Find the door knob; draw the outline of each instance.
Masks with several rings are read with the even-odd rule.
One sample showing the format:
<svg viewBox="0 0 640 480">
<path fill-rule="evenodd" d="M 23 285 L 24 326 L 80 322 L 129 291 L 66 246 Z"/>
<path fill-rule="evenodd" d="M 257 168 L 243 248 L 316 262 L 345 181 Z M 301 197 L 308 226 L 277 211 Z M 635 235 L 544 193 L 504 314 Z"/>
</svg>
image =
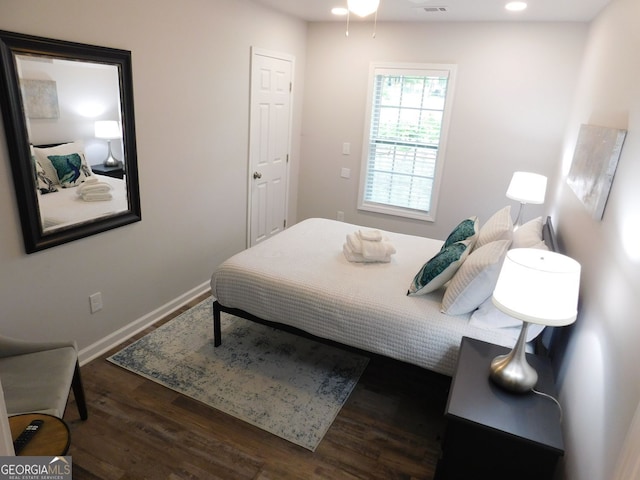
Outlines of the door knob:
<svg viewBox="0 0 640 480">
<path fill-rule="evenodd" d="M 260 179 L 262 176 L 262 174 L 256 171 L 256 172 L 253 173 L 253 178 L 256 179 Z"/>
</svg>

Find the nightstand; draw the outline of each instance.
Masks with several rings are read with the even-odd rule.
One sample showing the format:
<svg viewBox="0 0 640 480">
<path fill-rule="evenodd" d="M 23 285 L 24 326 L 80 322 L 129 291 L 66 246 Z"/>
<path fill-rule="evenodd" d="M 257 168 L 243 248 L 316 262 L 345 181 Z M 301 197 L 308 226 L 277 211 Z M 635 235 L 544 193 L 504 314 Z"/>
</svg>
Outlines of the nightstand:
<svg viewBox="0 0 640 480">
<path fill-rule="evenodd" d="M 124 178 L 124 167 L 121 161 L 118 166 L 106 166 L 102 164 L 91 165 L 91 169 L 94 173 L 120 179 Z"/>
<path fill-rule="evenodd" d="M 457 480 L 483 478 L 517 480 L 541 480 L 553 478 L 557 460 L 565 453 L 560 422 L 560 409 L 552 399 L 531 392 L 524 394 L 511 393 L 495 385 L 489 378 L 490 362 L 496 355 L 508 353 L 511 349 L 464 337 L 462 342 L 445 412 L 447 427 L 443 442 L 443 451 L 436 470 L 435 480 L 453 479 Z M 535 390 L 557 397 L 549 358 L 527 354 L 528 363 L 537 370 L 539 377 Z"/>
</svg>

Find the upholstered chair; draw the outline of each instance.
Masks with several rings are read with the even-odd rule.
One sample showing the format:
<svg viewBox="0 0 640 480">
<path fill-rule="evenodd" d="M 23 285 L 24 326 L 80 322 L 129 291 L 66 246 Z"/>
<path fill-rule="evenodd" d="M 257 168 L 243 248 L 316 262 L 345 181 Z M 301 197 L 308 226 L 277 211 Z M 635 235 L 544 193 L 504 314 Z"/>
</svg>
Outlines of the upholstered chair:
<svg viewBox="0 0 640 480">
<path fill-rule="evenodd" d="M 0 336 L 0 379 L 4 393 L 8 416 L 24 413 L 47 413 L 62 419 L 71 388 L 73 388 L 75 398 L 81 419 L 86 420 L 88 415 L 78 360 L 77 345 L 73 342 L 29 342 Z"/>
</svg>

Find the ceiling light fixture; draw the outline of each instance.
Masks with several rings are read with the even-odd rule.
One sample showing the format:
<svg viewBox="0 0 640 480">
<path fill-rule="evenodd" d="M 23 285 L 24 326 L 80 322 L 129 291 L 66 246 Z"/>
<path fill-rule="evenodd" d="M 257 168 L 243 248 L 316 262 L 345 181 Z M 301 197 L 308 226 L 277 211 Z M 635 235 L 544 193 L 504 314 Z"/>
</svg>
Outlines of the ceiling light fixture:
<svg viewBox="0 0 640 480">
<path fill-rule="evenodd" d="M 353 13 L 358 16 L 363 18 L 375 13 L 374 24 L 374 31 L 372 37 L 375 38 L 376 34 L 378 8 L 381 0 L 347 0 L 347 23 L 345 36 L 349 36 L 350 13 Z"/>
<path fill-rule="evenodd" d="M 380 3 L 379 0 L 348 0 L 347 4 L 349 11 L 361 17 L 365 17 L 372 14 L 376 12 Z"/>
<path fill-rule="evenodd" d="M 527 7 L 527 3 L 523 1 L 513 1 L 511 2 L 510 2 L 505 5 L 505 9 L 506 9 L 513 12 L 522 11 L 526 9 Z"/>
</svg>

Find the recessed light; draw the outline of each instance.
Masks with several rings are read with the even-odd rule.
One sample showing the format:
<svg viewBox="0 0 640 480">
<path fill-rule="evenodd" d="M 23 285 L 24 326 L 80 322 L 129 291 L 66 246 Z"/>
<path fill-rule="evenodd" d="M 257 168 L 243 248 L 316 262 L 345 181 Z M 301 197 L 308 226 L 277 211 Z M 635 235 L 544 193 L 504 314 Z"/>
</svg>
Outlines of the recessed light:
<svg viewBox="0 0 640 480">
<path fill-rule="evenodd" d="M 526 9 L 527 7 L 527 3 L 522 1 L 514 1 L 507 3 L 505 6 L 506 9 L 510 11 L 522 11 Z"/>
<path fill-rule="evenodd" d="M 348 11 L 347 8 L 341 7 L 334 7 L 333 9 L 332 7 L 331 13 L 338 16 L 342 16 L 347 15 Z"/>
</svg>

